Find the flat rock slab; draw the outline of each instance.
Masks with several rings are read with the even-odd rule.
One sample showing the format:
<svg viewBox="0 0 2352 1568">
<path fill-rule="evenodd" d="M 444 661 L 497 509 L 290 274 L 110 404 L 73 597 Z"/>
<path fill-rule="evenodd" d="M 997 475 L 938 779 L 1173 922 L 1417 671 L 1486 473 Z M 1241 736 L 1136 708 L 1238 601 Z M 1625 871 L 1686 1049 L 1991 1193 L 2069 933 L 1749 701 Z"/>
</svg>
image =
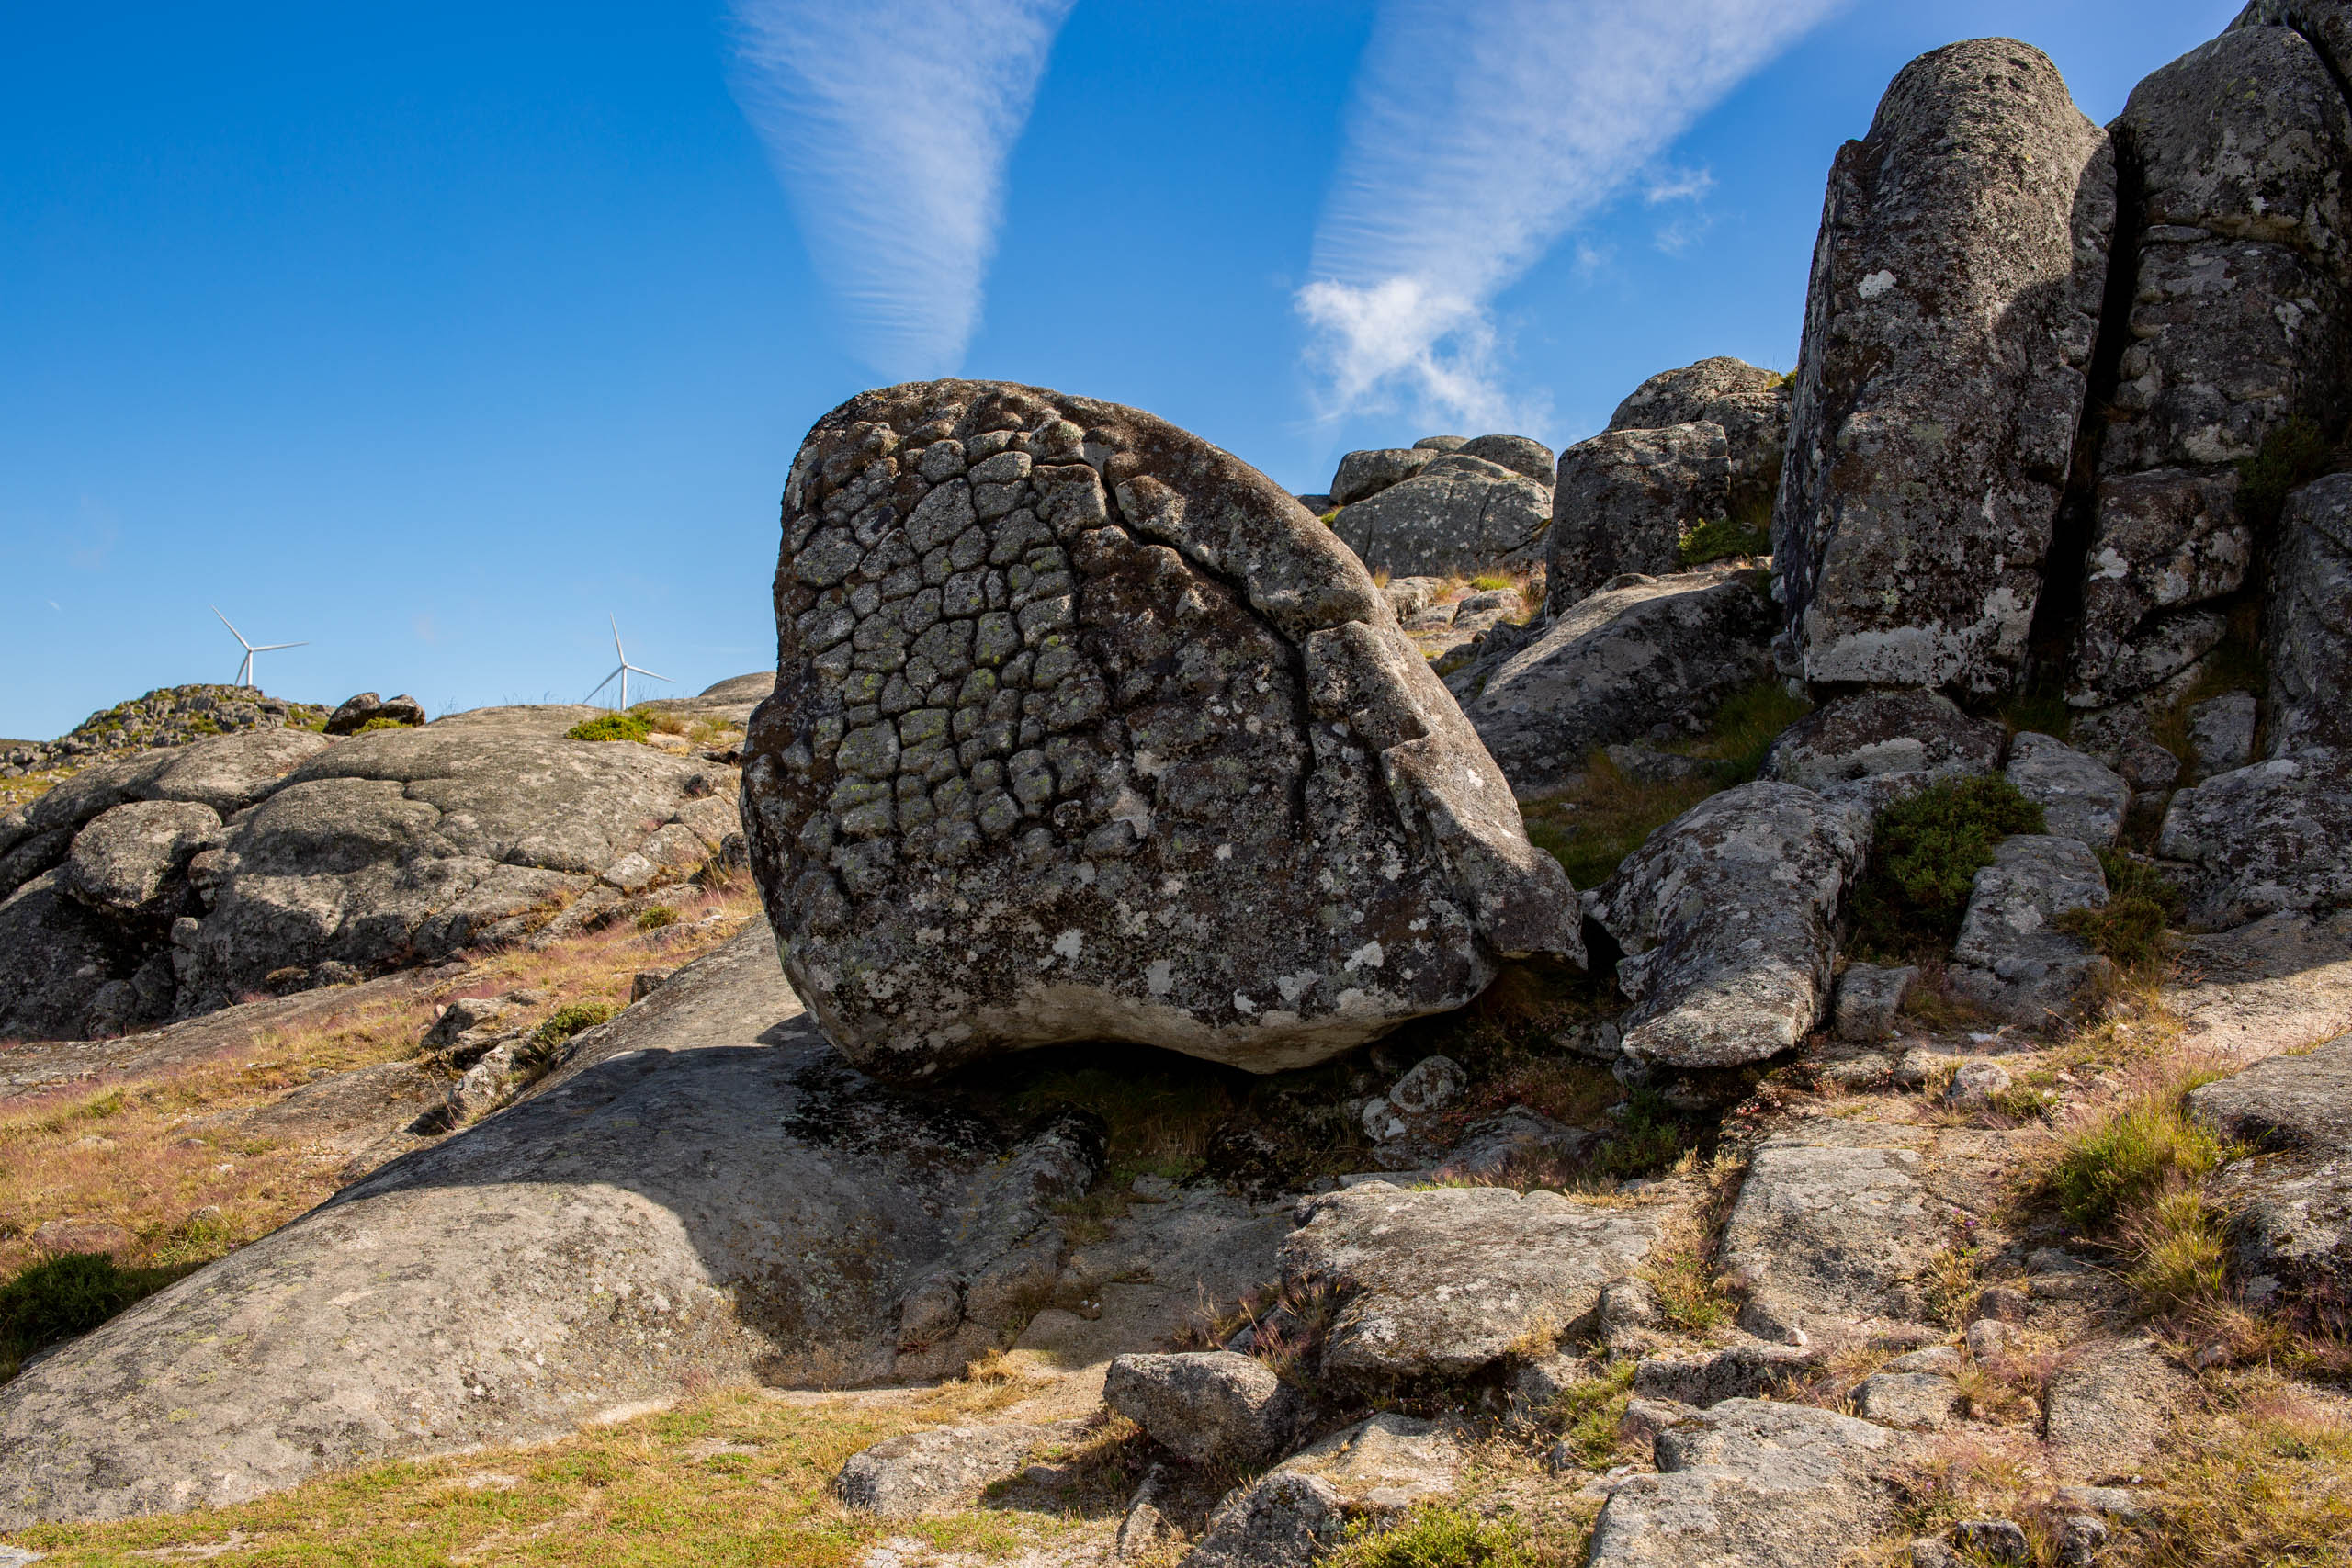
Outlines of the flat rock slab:
<svg viewBox="0 0 2352 1568">
<path fill-rule="evenodd" d="M 1713 795 L 1655 833 L 1602 886 L 1587 915 L 1608 931 L 1623 953 L 1617 970 L 1618 989 L 1634 1004 L 1624 1015 L 1622 1050 L 1633 1062 L 1678 1067 L 1724 1066 L 1762 1060 L 1794 1047 L 1823 1018 L 1830 998 L 1838 912 L 1846 888 L 1864 864 L 1871 820 L 1861 809 L 1790 784 L 1758 781 Z"/>
<path fill-rule="evenodd" d="M 1589 1568 L 1687 1568 L 1693 1564 L 1738 1564 L 1742 1568 L 1838 1568 L 1850 1550 L 1869 1545 L 1896 1524 L 1893 1490 L 1883 1481 L 1911 1452 L 1904 1436 L 1860 1420 L 1808 1406 L 1736 1398 L 1685 1418 L 1656 1434 L 1658 1473 L 1634 1475 L 1614 1489 L 1595 1524 Z"/>
<path fill-rule="evenodd" d="M 113 1517 L 249 1499 L 343 1464 L 556 1436 L 595 1412 L 709 1382 L 844 1382 L 935 1373 L 1009 1337 L 1019 1320 L 979 1321 L 993 1263 L 1059 1249 L 1047 1210 L 1069 1184 L 1006 1190 L 1054 1156 L 1051 1138 L 1015 1147 L 959 1115 L 887 1094 L 850 1072 L 798 1012 L 763 931 L 753 931 L 688 969 L 612 1022 L 580 1036 L 578 1054 L 530 1098 L 435 1146 L 401 1159 L 297 1221 L 140 1303 L 0 1388 L 0 1529 L 46 1520 Z M 894 1340 L 899 1295 L 921 1278 L 944 1274 L 957 1285 L 936 1348 L 902 1356 Z"/>
<path fill-rule="evenodd" d="M 1596 1307 L 1603 1286 L 1638 1271 L 1656 1248 L 1677 1194 L 1623 1206 L 1582 1202 L 1543 1190 L 1522 1195 L 1505 1188 L 1448 1188 L 1415 1192 L 1374 1180 L 1306 1201 L 1302 1226 L 1282 1247 L 1285 1272 L 1295 1282 L 1340 1287 L 1343 1303 L 1325 1345 L 1324 1371 L 1373 1382 L 1464 1375 L 1487 1366 L 1534 1337 L 1562 1335 Z"/>
<path fill-rule="evenodd" d="M 902 1518 L 953 1511 L 971 1505 L 989 1485 L 1018 1474 L 1027 1455 L 1042 1446 L 1074 1436 L 1080 1422 L 1050 1424 L 1005 1423 L 928 1429 L 887 1439 L 850 1458 L 833 1480 L 832 1490 L 846 1506 L 861 1512 Z"/>
<path fill-rule="evenodd" d="M 1220 450 L 1142 412 L 1032 388 L 944 380 L 869 391 L 817 423 L 787 480 L 777 592 L 780 679 L 746 742 L 745 833 L 786 972 L 830 1038 L 863 1070 L 907 1081 L 993 1055 L 1064 1043 L 1128 1041 L 1266 1072 L 1308 1066 L 1477 995 L 1510 953 L 1582 954 L 1574 894 L 1557 863 L 1529 844 L 1507 784 L 1357 559 L 1290 495 Z"/>
<path fill-rule="evenodd" d="M 2045 1398 L 2045 1437 L 2052 1459 L 2064 1478 L 2098 1482 L 2135 1472 L 2155 1458 L 2160 1441 L 2175 1420 L 2189 1412 L 2196 1387 L 2194 1380 L 2165 1358 L 2152 1338 L 2143 1337 L 2079 1348 L 2051 1382 Z"/>
<path fill-rule="evenodd" d="M 1745 1284 L 1748 1297 L 1740 1318 L 1746 1327 L 1770 1339 L 1821 1338 L 1833 1343 L 1859 1335 L 1873 1322 L 1917 1323 L 1928 1310 L 1917 1280 L 1941 1240 L 1941 1205 L 1932 1201 L 1920 1180 L 1921 1153 L 1932 1141 L 1927 1130 L 1886 1123 L 1825 1119 L 1809 1122 L 1766 1140 L 1756 1151 L 1721 1241 L 1720 1266 Z"/>
<path fill-rule="evenodd" d="M 2352 1029 L 2352 909 L 2318 919 L 2301 913 L 2278 913 L 2229 931 L 2192 936 L 2183 942 L 2167 999 L 2199 1045 L 2228 1059 L 2246 1060 L 2324 1041 Z"/>
<path fill-rule="evenodd" d="M 1662 728 L 1667 737 L 1696 730 L 1727 695 L 1770 674 L 1769 645 L 1778 619 L 1758 573 L 1729 566 L 1668 576 L 1635 579 L 1585 597 L 1543 626 L 1537 638 L 1489 671 L 1464 671 L 1475 689 L 1464 692 L 1462 708 L 1515 789 L 1525 791 L 1550 786 L 1584 767 L 1594 747 L 1646 737 Z"/>
</svg>

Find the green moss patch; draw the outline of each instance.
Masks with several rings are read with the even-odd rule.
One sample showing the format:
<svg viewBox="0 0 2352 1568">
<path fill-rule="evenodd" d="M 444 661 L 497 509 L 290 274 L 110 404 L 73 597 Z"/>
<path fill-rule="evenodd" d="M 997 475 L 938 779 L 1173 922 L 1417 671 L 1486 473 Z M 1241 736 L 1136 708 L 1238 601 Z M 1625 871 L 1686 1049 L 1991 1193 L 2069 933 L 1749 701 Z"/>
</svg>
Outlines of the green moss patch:
<svg viewBox="0 0 2352 1568">
<path fill-rule="evenodd" d="M 1992 863 L 1997 844 L 2011 834 L 2042 832 L 2046 826 L 2041 807 L 2027 800 L 2005 776 L 1985 775 L 1942 781 L 1889 808 L 1879 822 L 1869 864 L 1851 898 L 1855 952 L 1871 956 L 1911 960 L 1943 957 L 1959 933 L 1976 872 Z"/>
</svg>

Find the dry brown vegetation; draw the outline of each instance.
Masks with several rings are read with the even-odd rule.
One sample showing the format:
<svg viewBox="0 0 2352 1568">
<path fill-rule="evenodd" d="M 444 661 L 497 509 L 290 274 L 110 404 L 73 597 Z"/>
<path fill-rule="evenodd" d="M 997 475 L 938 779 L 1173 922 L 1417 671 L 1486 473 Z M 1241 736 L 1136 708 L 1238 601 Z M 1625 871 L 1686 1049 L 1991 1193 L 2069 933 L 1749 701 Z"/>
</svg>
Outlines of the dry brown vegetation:
<svg viewBox="0 0 2352 1568">
<path fill-rule="evenodd" d="M 677 888 L 668 903 L 681 911 L 677 923 L 646 933 L 625 922 L 537 951 L 520 947 L 477 955 L 461 975 L 386 997 L 376 987 L 355 988 L 348 1009 L 328 1009 L 300 1027 L 266 1029 L 204 1058 L 0 1099 L 0 1280 L 9 1279 L 50 1252 L 35 1236 L 45 1221 L 74 1221 L 102 1236 L 107 1227 L 128 1238 L 107 1247 L 125 1267 L 175 1269 L 198 1265 L 269 1232 L 331 1195 L 345 1180 L 347 1154 L 224 1132 L 211 1119 L 268 1104 L 315 1080 L 379 1063 L 409 1059 L 440 1008 L 458 998 L 533 990 L 544 997 L 528 1019 L 583 1001 L 626 1004 L 636 972 L 688 963 L 735 933 L 758 908 L 747 885 L 728 891 Z"/>
</svg>

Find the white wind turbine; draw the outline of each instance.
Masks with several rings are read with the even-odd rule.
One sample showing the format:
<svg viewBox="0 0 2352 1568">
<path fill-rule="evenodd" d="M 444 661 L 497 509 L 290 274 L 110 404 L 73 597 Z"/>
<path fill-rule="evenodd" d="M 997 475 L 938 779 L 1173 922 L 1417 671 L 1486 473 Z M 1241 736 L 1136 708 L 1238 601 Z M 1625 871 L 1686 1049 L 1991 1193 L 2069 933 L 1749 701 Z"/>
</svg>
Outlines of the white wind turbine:
<svg viewBox="0 0 2352 1568">
<path fill-rule="evenodd" d="M 668 682 L 672 679 L 631 664 L 626 656 L 617 629 L 616 621 L 608 615 L 612 627 L 618 665 L 583 698 L 583 705 L 618 679 L 619 683 L 619 711 L 626 712 L 628 706 L 628 676 L 633 672 L 653 680 Z"/>
<path fill-rule="evenodd" d="M 251 645 L 216 606 L 211 606 L 216 615 L 232 633 L 244 651 L 234 684 L 243 687 L 253 687 L 254 683 L 252 679 L 254 654 L 261 652 L 307 646 L 307 641 L 270 645 Z"/>
</svg>

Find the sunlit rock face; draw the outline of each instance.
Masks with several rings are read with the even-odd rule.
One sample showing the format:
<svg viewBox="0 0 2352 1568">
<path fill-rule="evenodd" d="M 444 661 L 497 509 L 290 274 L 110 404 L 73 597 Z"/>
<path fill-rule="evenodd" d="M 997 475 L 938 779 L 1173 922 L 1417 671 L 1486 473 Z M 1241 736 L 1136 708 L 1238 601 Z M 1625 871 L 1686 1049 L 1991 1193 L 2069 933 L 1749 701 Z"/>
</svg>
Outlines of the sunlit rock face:
<svg viewBox="0 0 2352 1568">
<path fill-rule="evenodd" d="M 1478 994 L 1505 953 L 1580 954 L 1574 893 L 1555 862 L 1529 846 L 1505 781 L 1352 555 L 1286 492 L 1229 456 L 1147 413 L 1032 388 L 944 380 L 868 392 L 820 421 L 791 469 L 776 585 L 781 676 L 752 723 L 744 809 L 746 833 L 787 975 L 840 1049 L 867 1069 L 910 1077 L 1010 1049 L 1090 1040 L 1145 1043 L 1265 1072 L 1307 1065 Z"/>
</svg>

